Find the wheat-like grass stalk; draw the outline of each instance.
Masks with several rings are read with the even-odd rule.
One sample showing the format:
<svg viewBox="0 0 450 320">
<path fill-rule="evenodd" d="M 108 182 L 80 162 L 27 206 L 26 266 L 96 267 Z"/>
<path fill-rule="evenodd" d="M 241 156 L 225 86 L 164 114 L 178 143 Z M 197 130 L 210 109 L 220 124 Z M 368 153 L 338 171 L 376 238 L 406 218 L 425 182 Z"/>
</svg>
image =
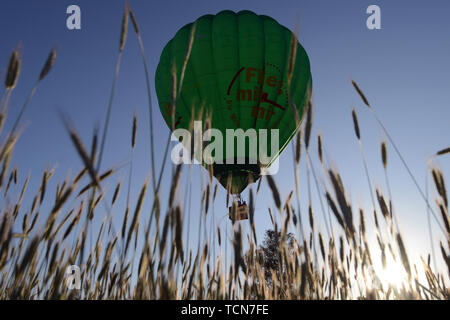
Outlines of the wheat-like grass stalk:
<svg viewBox="0 0 450 320">
<path fill-rule="evenodd" d="M 141 189 L 136 206 L 134 213 L 133 218 L 128 231 L 126 243 L 125 248 L 125 253 L 128 249 L 129 243 L 131 239 L 131 236 L 133 232 L 137 232 L 140 215 L 145 195 L 147 190 L 148 184 L 147 180 Z"/>
<path fill-rule="evenodd" d="M 111 113 L 115 92 L 117 80 L 118 78 L 123 51 L 126 40 L 128 28 L 128 12 L 126 6 L 125 8 L 122 20 L 121 33 L 119 44 L 119 53 L 117 59 L 113 81 L 112 88 L 110 94 L 103 130 L 100 148 L 100 151 L 96 169 L 98 171 L 101 165 L 103 153 L 104 151 L 109 124 Z"/>
<path fill-rule="evenodd" d="M 322 215 L 324 219 L 327 233 L 330 237 L 331 231 L 331 217 L 328 211 L 328 217 L 326 216 L 323 202 L 322 198 L 323 194 L 320 190 L 318 181 L 314 167 L 312 163 L 309 151 L 309 145 L 310 141 L 313 122 L 313 106 L 310 100 L 308 106 L 307 117 L 305 127 L 305 135 L 304 139 L 306 156 L 307 171 L 307 175 L 308 193 L 309 202 L 311 205 L 311 199 L 310 176 L 310 170 L 313 177 L 321 207 Z"/>
<path fill-rule="evenodd" d="M 436 153 L 436 157 L 437 156 L 448 154 L 450 153 L 450 147 L 448 148 L 446 148 L 441 150 Z"/>
<path fill-rule="evenodd" d="M 52 49 L 43 67 L 39 76 L 39 81 L 42 81 L 48 74 L 53 67 L 56 59 L 57 54 L 56 49 Z"/>
<path fill-rule="evenodd" d="M 24 104 L 20 110 L 18 115 L 12 127 L 11 132 L 13 134 L 14 134 L 19 124 L 21 119 L 29 104 L 36 91 L 39 84 L 47 75 L 53 67 L 55 62 L 56 56 L 56 50 L 52 49 L 43 67 L 38 79 L 34 85 L 26 100 Z"/>
<path fill-rule="evenodd" d="M 136 18 L 132 10 L 128 5 L 129 14 L 133 24 L 134 29 L 138 39 L 144 69 L 146 81 L 147 94 L 148 98 L 149 118 L 150 142 L 151 169 L 152 171 L 152 180 L 153 192 L 156 193 L 156 173 L 155 169 L 154 148 L 153 120 L 153 110 L 151 96 L 150 81 L 148 69 L 142 37 L 140 32 Z"/>
<path fill-rule="evenodd" d="M 8 90 L 13 90 L 17 84 L 20 73 L 21 65 L 21 61 L 18 50 L 14 50 L 11 55 L 8 66 L 5 81 L 5 89 Z"/>
<path fill-rule="evenodd" d="M 141 234 L 142 214 L 149 182 L 147 178 L 134 204 L 134 212 L 130 212 L 131 196 L 127 196 L 121 234 L 115 233 L 110 207 L 121 205 L 120 180 L 111 191 L 113 200 L 105 202 L 109 194 L 101 185 L 106 178 L 111 180 L 118 167 L 99 172 L 97 154 L 98 133 L 95 129 L 90 150 L 86 149 L 76 131 L 65 122 L 73 145 L 82 161 L 82 167 L 76 174 L 56 183 L 56 193 L 51 179 L 56 169 L 45 170 L 39 178 L 36 192 L 30 194 L 29 174 L 22 185 L 20 168 L 6 166 L 1 174 L 7 186 L 3 196 L 14 201 L 3 201 L 0 207 L 0 299 L 315 299 L 403 299 L 448 299 L 448 280 L 444 274 L 430 268 L 430 255 L 422 268 L 427 284 L 420 283 L 420 272 L 409 257 L 398 227 L 393 237 L 377 238 L 383 264 L 389 255 L 402 264 L 408 275 L 401 288 L 373 286 L 378 276 L 370 271 L 376 258 L 367 239 L 372 225 L 366 221 L 362 207 L 359 208 L 359 225 L 356 229 L 351 202 L 339 172 L 334 169 L 325 169 L 324 148 L 321 134 L 317 139 L 318 154 L 323 171 L 322 184 L 326 200 L 340 227 L 326 236 L 320 230 L 322 226 L 314 215 L 316 207 L 309 196 L 308 211 L 311 231 L 300 240 L 293 238 L 292 245 L 282 242 L 275 246 L 275 262 L 280 269 L 274 270 L 266 267 L 267 258 L 262 247 L 258 246 L 256 224 L 258 216 L 257 197 L 261 184 L 249 193 L 250 230 L 245 231 L 245 224 L 233 222 L 230 237 L 226 215 L 218 224 L 215 219 L 214 208 L 219 192 L 211 177 L 205 182 L 201 176 L 199 203 L 200 209 L 198 248 L 191 249 L 189 241 L 192 189 L 192 165 L 186 179 L 183 205 L 178 203 L 182 188 L 182 166 L 172 167 L 172 183 L 168 193 L 159 192 L 153 194 L 149 223 L 154 215 L 157 222 L 153 230 L 150 222 Z M 279 240 L 286 240 L 292 223 L 295 229 L 301 217 L 300 210 L 299 181 L 296 177 L 297 215 L 291 204 L 293 189 L 284 198 L 273 177 L 267 176 L 268 190 L 272 194 L 279 216 L 274 216 L 269 206 L 268 211 Z M 436 188 L 436 202 L 445 230 L 449 231 L 447 194 L 443 171 L 437 168 L 429 168 Z M 309 153 L 309 142 L 312 130 L 312 120 L 305 128 L 306 142 L 299 133 L 293 152 L 294 169 L 298 174 L 300 162 L 301 142 L 305 143 L 308 168 L 312 172 L 320 198 L 319 177 L 315 172 Z M 64 283 L 64 273 L 67 267 L 77 263 L 82 271 L 83 290 L 68 290 Z M 105 214 L 99 226 L 89 225 L 93 209 L 101 202 L 105 203 Z M 14 152 L 15 138 L 1 141 L 0 158 L 4 161 Z M 380 189 L 376 188 L 377 198 L 383 214 L 389 220 L 393 212 Z M 131 154 L 136 147 L 138 119 L 134 116 L 131 128 Z M 450 269 L 449 248 L 440 240 L 440 249 L 444 265 Z M 387 177 L 387 144 L 381 143 L 381 159 Z M 130 16 L 137 33 L 140 33 L 131 11 Z M 99 189 L 99 194 L 86 194 L 90 189 Z M 174 84 L 174 102 L 180 88 Z M 329 191 L 323 179 L 328 178 L 331 186 Z M 188 213 L 187 230 L 183 219 Z M 378 232 L 380 228 L 375 215 L 375 226 Z M 217 229 L 217 242 L 212 234 Z M 130 170 L 128 187 L 132 184 Z M 352 119 L 357 123 L 356 110 Z M 165 212 L 160 226 L 161 211 Z M 90 180 L 82 184 L 85 175 Z M 357 138 L 361 139 L 359 124 Z M 434 156 L 447 154 L 442 151 Z M 220 252 L 216 256 L 216 245 Z M 208 220 L 211 226 L 208 234 Z"/>
<path fill-rule="evenodd" d="M 295 143 L 295 151 L 294 146 L 292 147 L 293 153 L 293 163 L 295 175 L 295 187 L 296 195 L 297 211 L 297 215 L 294 214 L 294 216 L 298 217 L 298 221 L 299 235 L 302 241 L 305 239 L 304 236 L 303 224 L 301 211 L 300 200 L 300 194 L 299 171 L 299 165 L 301 156 L 302 142 L 301 144 L 302 138 L 302 129 L 301 126 L 296 136 Z M 261 180 L 258 184 L 257 191 L 259 191 Z"/>
<path fill-rule="evenodd" d="M 369 109 L 384 132 L 388 138 L 388 139 L 394 148 L 402 163 L 406 169 L 409 175 L 426 204 L 433 216 L 441 231 L 445 234 L 445 231 L 431 206 L 425 194 L 422 190 L 406 162 L 389 133 L 373 109 L 369 104 L 363 93 L 353 80 L 352 83 L 358 93 L 363 101 Z"/>
</svg>

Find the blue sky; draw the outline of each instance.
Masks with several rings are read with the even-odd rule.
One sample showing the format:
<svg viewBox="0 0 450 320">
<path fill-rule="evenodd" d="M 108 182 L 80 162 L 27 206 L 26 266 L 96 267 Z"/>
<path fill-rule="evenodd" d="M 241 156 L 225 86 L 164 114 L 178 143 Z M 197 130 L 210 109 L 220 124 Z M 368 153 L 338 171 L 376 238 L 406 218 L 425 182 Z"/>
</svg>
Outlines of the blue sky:
<svg viewBox="0 0 450 320">
<path fill-rule="evenodd" d="M 371 205 L 357 141 L 354 135 L 350 111 L 354 106 L 358 113 L 365 150 L 372 182 L 386 190 L 378 143 L 386 137 L 350 85 L 350 79 L 356 80 L 399 147 L 417 179 L 424 186 L 427 159 L 438 150 L 450 145 L 450 109 L 449 102 L 450 46 L 448 13 L 450 5 L 449 1 L 371 1 L 359 0 L 337 1 L 266 1 L 198 1 L 146 1 L 132 0 L 131 4 L 141 28 L 152 81 L 162 49 L 180 27 L 207 13 L 214 14 L 225 9 L 237 11 L 245 9 L 270 16 L 291 29 L 299 22 L 299 39 L 310 57 L 313 80 L 313 100 L 315 107 L 314 133 L 322 133 L 326 152 L 329 158 L 339 169 L 355 207 L 360 204 L 368 210 Z M 39 1 L 7 0 L 0 4 L 0 73 L 3 79 L 11 50 L 19 44 L 23 50 L 22 75 L 12 97 L 7 128 L 11 125 L 40 71 L 50 49 L 55 46 L 59 51 L 55 67 L 41 85 L 23 119 L 24 132 L 15 150 L 13 163 L 18 166 L 20 182 L 24 180 L 27 172 L 31 172 L 30 194 L 39 187 L 42 171 L 58 164 L 53 184 L 64 179 L 69 169 L 75 174 L 81 164 L 58 115 L 59 110 L 69 115 L 85 142 L 89 145 L 94 126 L 103 124 L 117 56 L 123 1 L 43 0 Z M 133 113 L 137 113 L 139 118 L 138 144 L 136 149 L 132 193 L 133 201 L 137 198 L 139 189 L 149 173 L 148 115 L 144 73 L 135 35 L 130 31 L 122 62 L 103 163 L 104 168 L 130 161 L 129 146 Z M 407 248 L 414 254 L 429 251 L 424 203 L 391 147 L 389 146 L 389 174 L 395 206 L 405 236 Z M 281 169 L 276 177 L 284 198 L 294 186 L 292 175 L 292 155 L 290 146 L 281 157 Z M 154 117 L 157 146 L 155 154 L 159 168 L 168 131 L 159 111 L 155 108 Z M 75 3 L 81 7 L 82 30 L 71 31 L 66 28 L 66 7 Z M 381 7 L 382 30 L 367 30 L 366 25 L 366 7 L 375 3 Z M 270 223 L 267 211 L 257 211 L 257 228 L 260 239 Z M 220 189 L 215 211 L 218 220 L 227 212 L 224 203 L 225 190 Z M 270 193 L 265 186 L 258 198 L 257 209 L 272 205 Z M 193 203 L 191 221 L 193 235 L 197 233 L 198 203 Z M 200 177 L 208 178 L 203 169 L 195 167 L 193 185 L 198 186 Z M 301 169 L 302 204 L 307 199 L 305 171 Z M 443 158 L 439 161 L 444 174 L 449 172 L 449 159 Z M 116 174 L 125 184 L 128 171 L 126 167 Z M 314 136 L 313 161 L 317 171 L 321 168 L 316 157 Z M 200 190 L 193 188 L 193 199 L 199 199 Z M 316 205 L 317 222 L 321 222 L 320 206 Z M 171 181 L 166 174 L 164 191 Z M 106 182 L 106 188 L 113 189 L 115 184 Z M 116 213 L 120 225 L 122 211 Z M 157 100 L 153 87 L 154 108 Z M 442 236 L 434 227 L 436 237 Z M 150 202 L 147 198 L 146 210 Z"/>
</svg>

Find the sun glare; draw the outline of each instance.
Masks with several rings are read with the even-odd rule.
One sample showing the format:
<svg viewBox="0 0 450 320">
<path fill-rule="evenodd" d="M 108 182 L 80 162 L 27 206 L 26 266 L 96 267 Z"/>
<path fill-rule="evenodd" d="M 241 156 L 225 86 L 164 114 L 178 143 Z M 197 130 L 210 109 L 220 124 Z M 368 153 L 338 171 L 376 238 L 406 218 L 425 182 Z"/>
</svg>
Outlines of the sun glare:
<svg viewBox="0 0 450 320">
<path fill-rule="evenodd" d="M 407 281 L 407 274 L 402 264 L 398 262 L 392 260 L 387 263 L 385 268 L 381 268 L 377 274 L 379 279 L 381 283 L 384 288 L 391 286 L 399 288 Z"/>
</svg>

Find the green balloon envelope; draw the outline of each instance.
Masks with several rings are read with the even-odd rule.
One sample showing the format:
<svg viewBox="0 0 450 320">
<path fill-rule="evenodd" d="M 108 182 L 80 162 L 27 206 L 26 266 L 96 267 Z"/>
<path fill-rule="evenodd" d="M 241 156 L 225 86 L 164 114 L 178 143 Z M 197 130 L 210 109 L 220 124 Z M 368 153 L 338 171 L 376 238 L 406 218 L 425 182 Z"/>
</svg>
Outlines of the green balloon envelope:
<svg viewBox="0 0 450 320">
<path fill-rule="evenodd" d="M 254 182 L 260 177 L 262 169 L 270 166 L 287 146 L 298 130 L 311 95 L 312 83 L 309 60 L 306 52 L 292 32 L 270 17 L 256 14 L 250 11 L 223 11 L 215 15 L 206 15 L 180 29 L 164 48 L 156 71 L 155 84 L 160 109 L 169 128 L 174 129 L 182 128 L 192 131 L 194 121 L 202 121 L 205 131 L 208 127 L 218 129 L 223 135 L 223 147 L 221 159 L 211 166 L 207 166 L 203 158 L 197 160 L 210 170 L 225 188 L 229 187 L 232 194 L 240 194 L 250 182 Z M 264 152 L 270 160 L 263 163 L 254 157 L 255 153 L 250 150 L 248 137 L 245 149 L 237 147 L 235 142 L 233 158 L 227 157 L 227 129 L 242 129 L 245 133 L 249 129 L 255 129 L 258 136 L 262 129 L 267 129 L 266 139 Z M 271 129 L 278 129 L 278 148 L 272 152 Z M 258 142 L 256 155 L 260 156 L 261 141 Z"/>
</svg>

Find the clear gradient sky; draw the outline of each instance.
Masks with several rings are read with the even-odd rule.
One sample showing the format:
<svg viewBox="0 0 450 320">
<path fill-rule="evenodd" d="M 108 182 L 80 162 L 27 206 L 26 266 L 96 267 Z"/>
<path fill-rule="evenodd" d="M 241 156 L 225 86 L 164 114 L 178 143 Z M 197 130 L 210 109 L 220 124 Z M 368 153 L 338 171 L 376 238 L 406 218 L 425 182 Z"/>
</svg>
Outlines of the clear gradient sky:
<svg viewBox="0 0 450 320">
<path fill-rule="evenodd" d="M 359 203 L 368 211 L 371 205 L 357 141 L 354 134 L 350 110 L 353 105 L 358 113 L 363 141 L 372 182 L 386 190 L 378 143 L 386 137 L 350 85 L 350 79 L 356 80 L 396 142 L 419 182 L 424 187 L 427 159 L 438 150 L 450 145 L 450 22 L 448 18 L 450 2 L 445 0 L 421 1 L 370 1 L 362 0 L 328 1 L 240 0 L 218 1 L 130 0 L 141 28 L 152 82 L 162 49 L 179 28 L 205 14 L 214 14 L 225 9 L 237 11 L 245 9 L 270 16 L 291 29 L 299 22 L 299 39 L 309 55 L 313 79 L 313 100 L 315 108 L 314 134 L 322 133 L 326 152 L 329 158 L 339 169 L 356 210 Z M 41 0 L 37 1 L 3 0 L 0 5 L 0 72 L 3 80 L 11 50 L 19 44 L 23 50 L 23 64 L 18 86 L 12 97 L 7 128 L 12 127 L 12 122 L 37 77 L 50 49 L 55 45 L 58 50 L 56 65 L 40 87 L 23 119 L 24 132 L 15 150 L 13 161 L 19 168 L 19 178 L 22 183 L 28 171 L 31 172 L 30 194 L 40 186 L 42 171 L 57 164 L 56 174 L 50 187 L 63 180 L 70 169 L 73 174 L 82 166 L 58 115 L 59 110 L 70 116 L 87 145 L 96 124 L 103 125 L 116 60 L 124 1 L 98 0 Z M 135 35 L 130 31 L 123 57 L 102 168 L 128 161 L 132 117 L 135 112 L 139 117 L 138 143 L 135 155 L 132 195 L 134 203 L 141 185 L 149 174 L 148 113 L 144 73 Z M 395 206 L 408 250 L 413 254 L 429 251 L 425 205 L 393 150 L 389 145 L 389 174 Z M 289 146 L 281 158 L 281 169 L 276 177 L 284 198 L 294 186 L 292 167 L 292 152 Z M 273 203 L 265 185 L 258 198 L 256 225 L 260 239 L 270 223 L 268 213 L 262 209 Z M 155 108 L 156 157 L 159 167 L 168 131 L 159 111 Z M 81 7 L 82 30 L 71 31 L 66 28 L 66 7 L 75 3 Z M 367 30 L 366 25 L 366 7 L 375 3 L 381 7 L 382 30 Z M 222 188 L 215 209 L 217 220 L 225 215 L 224 192 Z M 191 232 L 197 236 L 198 203 L 192 203 Z M 206 171 L 196 167 L 192 185 L 199 186 L 200 176 L 206 179 Z M 450 158 L 443 158 L 439 161 L 445 175 L 450 173 Z M 307 198 L 304 169 L 301 173 L 303 208 Z M 316 170 L 320 169 L 315 150 L 316 144 L 314 135 L 313 159 Z M 127 167 L 116 174 L 126 184 Z M 193 199 L 200 199 L 198 186 L 193 192 Z M 321 212 L 318 204 L 316 213 L 319 224 Z M 171 181 L 166 174 L 164 191 Z M 113 189 L 115 184 L 106 182 L 105 188 Z M 158 103 L 152 87 L 154 108 Z M 122 210 L 115 213 L 121 223 Z M 435 237 L 443 238 L 435 226 Z M 145 207 L 148 213 L 150 201 L 147 197 Z"/>
</svg>

